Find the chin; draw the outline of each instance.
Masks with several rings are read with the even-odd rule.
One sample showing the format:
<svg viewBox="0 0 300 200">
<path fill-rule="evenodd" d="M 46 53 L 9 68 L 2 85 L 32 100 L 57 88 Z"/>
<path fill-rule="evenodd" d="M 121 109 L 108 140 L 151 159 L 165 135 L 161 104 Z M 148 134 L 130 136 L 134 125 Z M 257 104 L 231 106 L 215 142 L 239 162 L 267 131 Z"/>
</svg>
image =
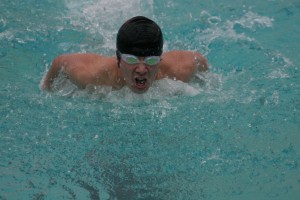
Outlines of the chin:
<svg viewBox="0 0 300 200">
<path fill-rule="evenodd" d="M 130 88 L 132 92 L 133 91 L 134 93 L 141 94 L 142 94 L 148 91 L 149 87 L 147 87 L 142 89 L 136 88 Z"/>
</svg>

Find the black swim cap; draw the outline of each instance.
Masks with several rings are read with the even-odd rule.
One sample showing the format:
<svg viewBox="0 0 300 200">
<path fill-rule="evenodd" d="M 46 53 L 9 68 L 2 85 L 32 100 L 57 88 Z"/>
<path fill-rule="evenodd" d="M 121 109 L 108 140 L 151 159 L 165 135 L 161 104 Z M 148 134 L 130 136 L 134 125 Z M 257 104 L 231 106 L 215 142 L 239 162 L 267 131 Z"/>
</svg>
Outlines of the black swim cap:
<svg viewBox="0 0 300 200">
<path fill-rule="evenodd" d="M 117 47 L 117 54 L 118 56 L 118 51 L 125 54 L 132 54 L 138 56 L 159 56 L 162 54 L 163 42 L 163 38 L 161 30 L 159 26 L 153 21 L 145 17 L 141 16 L 137 16 L 130 19 L 123 24 L 119 30 L 117 36 L 116 49 Z"/>
</svg>

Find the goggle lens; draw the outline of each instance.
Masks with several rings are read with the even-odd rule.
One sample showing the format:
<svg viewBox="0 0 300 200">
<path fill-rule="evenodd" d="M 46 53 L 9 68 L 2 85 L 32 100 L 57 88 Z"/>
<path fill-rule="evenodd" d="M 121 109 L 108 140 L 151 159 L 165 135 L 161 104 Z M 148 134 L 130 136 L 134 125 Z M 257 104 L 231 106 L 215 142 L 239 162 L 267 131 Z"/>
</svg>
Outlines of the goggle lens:
<svg viewBox="0 0 300 200">
<path fill-rule="evenodd" d="M 153 56 L 149 57 L 146 57 L 144 61 L 146 64 L 151 66 L 154 65 L 158 64 L 160 61 L 160 57 L 158 56 Z"/>
<path fill-rule="evenodd" d="M 132 65 L 137 64 L 141 62 L 145 63 L 145 64 L 150 66 L 157 65 L 160 61 L 161 60 L 159 56 L 151 56 L 145 57 L 144 61 L 140 61 L 139 58 L 133 55 L 127 54 L 121 54 L 121 56 L 122 60 L 123 60 L 127 63 Z"/>
<path fill-rule="evenodd" d="M 139 61 L 137 57 L 128 55 L 128 56 L 125 57 L 125 59 L 122 59 L 129 64 L 137 64 Z"/>
</svg>

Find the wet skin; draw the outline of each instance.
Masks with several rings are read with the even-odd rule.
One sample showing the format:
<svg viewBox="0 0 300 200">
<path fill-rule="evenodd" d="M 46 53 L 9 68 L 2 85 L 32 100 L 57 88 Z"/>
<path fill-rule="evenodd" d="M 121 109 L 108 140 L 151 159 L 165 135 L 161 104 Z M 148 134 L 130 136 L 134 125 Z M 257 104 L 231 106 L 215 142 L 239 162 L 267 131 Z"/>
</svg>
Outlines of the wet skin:
<svg viewBox="0 0 300 200">
<path fill-rule="evenodd" d="M 158 71 L 158 65 L 159 64 L 150 66 L 142 62 L 140 62 L 137 64 L 129 64 L 124 61 L 121 58 L 119 66 L 122 73 L 127 86 L 134 92 L 137 93 L 143 93 L 147 91 L 152 84 L 156 78 Z M 144 60 L 144 57 L 139 57 L 139 60 L 142 61 Z"/>
<path fill-rule="evenodd" d="M 64 73 L 68 79 L 80 88 L 84 89 L 88 86 L 110 86 L 114 89 L 120 89 L 126 85 L 134 92 L 140 94 L 146 92 L 154 81 L 164 78 L 168 78 L 185 82 L 189 82 L 193 78 L 197 71 L 200 72 L 204 72 L 208 70 L 207 60 L 198 52 L 186 51 L 171 51 L 162 53 L 161 60 L 157 65 L 149 66 L 142 62 L 132 65 L 128 64 L 121 59 L 119 60 L 115 57 L 109 57 L 96 54 L 86 53 L 88 54 L 71 54 L 61 55 L 54 59 L 51 66 L 42 82 L 41 87 L 44 90 L 51 91 L 53 82 L 60 72 Z M 139 57 L 140 61 L 143 61 L 144 57 Z"/>
</svg>

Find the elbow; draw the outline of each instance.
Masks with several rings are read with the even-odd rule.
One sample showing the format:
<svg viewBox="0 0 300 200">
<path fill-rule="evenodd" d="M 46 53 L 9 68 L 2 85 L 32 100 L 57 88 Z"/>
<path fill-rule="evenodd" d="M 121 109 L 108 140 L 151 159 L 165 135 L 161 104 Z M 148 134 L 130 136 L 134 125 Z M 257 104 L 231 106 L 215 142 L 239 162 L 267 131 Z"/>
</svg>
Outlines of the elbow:
<svg viewBox="0 0 300 200">
<path fill-rule="evenodd" d="M 47 91 L 51 91 L 51 86 L 54 80 L 58 75 L 62 68 L 62 64 L 64 59 L 64 56 L 57 56 L 53 61 L 51 67 L 46 74 L 43 79 L 40 85 L 40 89 L 43 90 Z"/>
<path fill-rule="evenodd" d="M 51 72 L 50 74 L 50 70 L 52 69 L 50 69 L 43 78 L 40 84 L 40 86 L 39 84 L 41 90 L 48 91 L 48 92 L 51 91 L 51 86 L 54 78 L 53 77 Z"/>
<path fill-rule="evenodd" d="M 44 76 L 41 81 L 39 87 L 39 88 L 44 91 L 49 91 L 47 92 L 51 91 L 51 86 L 52 82 L 53 82 L 51 77 L 50 77 L 49 73 L 50 69 Z"/>
<path fill-rule="evenodd" d="M 194 57 L 196 68 L 197 66 L 198 71 L 203 72 L 208 71 L 208 64 L 207 60 L 203 55 L 198 52 L 194 52 Z"/>
</svg>

